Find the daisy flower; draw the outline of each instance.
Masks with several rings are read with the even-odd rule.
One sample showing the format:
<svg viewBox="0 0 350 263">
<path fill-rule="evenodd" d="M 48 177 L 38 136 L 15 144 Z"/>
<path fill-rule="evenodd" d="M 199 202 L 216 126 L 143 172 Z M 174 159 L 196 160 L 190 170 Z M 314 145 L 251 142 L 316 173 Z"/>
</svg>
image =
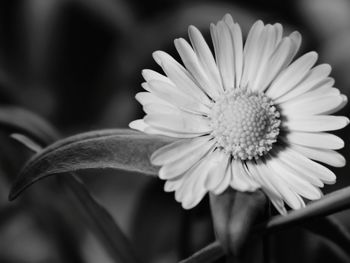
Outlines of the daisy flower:
<svg viewBox="0 0 350 263">
<path fill-rule="evenodd" d="M 153 53 L 154 60 L 164 70 L 165 76 L 149 69 L 142 71 L 145 82 L 141 86 L 147 91 L 136 94 L 136 98 L 143 106 L 146 116 L 142 119 L 131 122 L 129 127 L 151 134 L 156 134 L 179 138 L 174 142 L 159 149 L 150 158 L 154 165 L 160 166 L 159 177 L 166 181 L 164 187 L 165 191 L 175 191 L 175 198 L 187 210 L 198 204 L 208 191 L 219 195 L 229 187 L 241 191 L 254 191 L 261 188 L 281 214 L 286 213 L 285 203 L 294 210 L 305 206 L 304 198 L 311 200 L 319 199 L 322 195 L 320 188 L 337 180 L 335 174 L 319 162 L 336 167 L 345 166 L 345 158 L 334 150 L 344 147 L 343 139 L 327 132 L 344 128 L 349 122 L 347 117 L 330 115 L 344 106 L 348 99 L 333 87 L 334 80 L 329 77 L 331 67 L 327 64 L 315 65 L 318 53 L 310 52 L 292 61 L 301 44 L 301 36 L 297 31 L 284 38 L 281 24 L 267 25 L 258 20 L 251 28 L 244 44 L 240 27 L 229 14 L 216 24 L 211 24 L 210 29 L 215 58 L 199 30 L 193 26 L 189 27 L 190 44 L 183 38 L 175 39 L 175 45 L 184 66 L 165 52 L 157 51 Z"/>
</svg>

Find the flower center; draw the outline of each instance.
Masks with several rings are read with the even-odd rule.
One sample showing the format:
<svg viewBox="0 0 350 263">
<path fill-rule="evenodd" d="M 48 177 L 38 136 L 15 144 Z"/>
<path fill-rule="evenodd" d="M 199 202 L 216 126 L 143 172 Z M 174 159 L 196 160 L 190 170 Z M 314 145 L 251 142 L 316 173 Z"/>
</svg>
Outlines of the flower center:
<svg viewBox="0 0 350 263">
<path fill-rule="evenodd" d="M 232 155 L 234 159 L 248 160 L 257 159 L 271 150 L 272 144 L 276 142 L 279 131 L 280 121 L 279 119 L 280 115 L 273 103 L 272 100 L 262 93 L 254 93 L 243 90 L 225 92 L 217 101 L 212 108 L 209 118 L 212 129 L 212 134 L 216 140 L 217 147 Z"/>
</svg>

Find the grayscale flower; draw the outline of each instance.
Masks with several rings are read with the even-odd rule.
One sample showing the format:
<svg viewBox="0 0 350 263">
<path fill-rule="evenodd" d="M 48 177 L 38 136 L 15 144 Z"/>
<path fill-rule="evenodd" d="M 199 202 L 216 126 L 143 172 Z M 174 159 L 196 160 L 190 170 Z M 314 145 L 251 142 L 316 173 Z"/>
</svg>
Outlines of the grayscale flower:
<svg viewBox="0 0 350 263">
<path fill-rule="evenodd" d="M 129 127 L 151 134 L 156 134 L 179 138 L 174 143 L 165 146 L 156 151 L 151 158 L 152 164 L 161 166 L 158 177 L 165 180 L 164 191 L 175 191 L 175 198 L 187 209 L 196 206 L 208 191 L 218 195 L 229 187 L 242 191 L 253 191 L 259 188 L 263 190 L 280 213 L 286 213 L 285 203 L 294 210 L 306 206 L 302 197 L 311 200 L 319 199 L 322 195 L 319 188 L 335 182 L 336 178 L 335 174 L 319 162 L 338 167 L 345 166 L 345 158 L 334 150 L 344 147 L 343 139 L 327 132 L 345 127 L 349 122 L 347 117 L 330 115 L 344 106 L 348 99 L 333 87 L 334 80 L 329 77 L 331 67 L 327 64 L 315 65 L 318 53 L 310 52 L 293 61 L 301 43 L 301 36 L 297 31 L 284 38 L 281 24 L 265 25 L 259 20 L 251 28 L 244 45 L 240 27 L 228 14 L 220 22 L 211 25 L 210 30 L 215 53 L 215 58 L 199 30 L 193 26 L 189 26 L 189 35 L 192 46 L 182 38 L 175 40 L 175 45 L 184 65 L 180 64 L 165 52 L 157 51 L 152 54 L 155 60 L 162 68 L 166 75 L 150 70 L 143 70 L 143 77 L 147 81 L 141 85 L 147 91 L 136 94 L 136 99 L 142 104 L 146 115 L 143 119 L 131 122 Z"/>
</svg>

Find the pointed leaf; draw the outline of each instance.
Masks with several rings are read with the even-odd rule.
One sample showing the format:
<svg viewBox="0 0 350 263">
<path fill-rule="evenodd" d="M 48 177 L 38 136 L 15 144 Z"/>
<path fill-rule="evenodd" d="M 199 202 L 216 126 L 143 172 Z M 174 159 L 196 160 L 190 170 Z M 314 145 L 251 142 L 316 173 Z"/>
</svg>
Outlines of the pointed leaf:
<svg viewBox="0 0 350 263">
<path fill-rule="evenodd" d="M 122 130 L 104 130 L 79 134 L 56 142 L 34 156 L 26 165 L 12 187 L 9 199 L 12 200 L 18 196 L 20 192 L 33 183 L 38 180 L 49 175 L 70 172 L 84 169 L 105 168 L 119 169 L 137 172 L 145 174 L 153 175 L 157 174 L 158 168 L 152 165 L 149 160 L 152 153 L 160 147 L 173 141 L 170 137 L 150 135 L 126 129 Z"/>
<path fill-rule="evenodd" d="M 6 107 L 2 106 L 4 107 L 0 107 L 0 126 L 10 131 L 14 131 L 18 133 L 23 133 L 33 138 L 42 145 L 45 145 L 53 142 L 59 137 L 56 131 L 47 122 L 37 115 L 31 112 L 24 109 L 13 107 Z"/>
<path fill-rule="evenodd" d="M 273 217 L 263 224 L 257 226 L 256 230 L 259 231 L 263 230 L 268 231 L 275 231 L 280 229 L 286 226 L 293 226 L 303 222 L 309 220 L 313 219 L 317 217 L 326 216 L 350 208 L 350 187 L 344 188 L 326 195 L 321 199 L 317 201 L 311 202 L 304 208 L 298 210 L 294 210 L 290 212 L 285 216 L 277 216 Z"/>
<path fill-rule="evenodd" d="M 10 137 L 20 143 L 27 147 L 30 150 L 34 153 L 35 153 L 39 152 L 42 148 L 42 147 L 28 137 L 22 134 L 14 133 L 13 132 Z"/>
</svg>

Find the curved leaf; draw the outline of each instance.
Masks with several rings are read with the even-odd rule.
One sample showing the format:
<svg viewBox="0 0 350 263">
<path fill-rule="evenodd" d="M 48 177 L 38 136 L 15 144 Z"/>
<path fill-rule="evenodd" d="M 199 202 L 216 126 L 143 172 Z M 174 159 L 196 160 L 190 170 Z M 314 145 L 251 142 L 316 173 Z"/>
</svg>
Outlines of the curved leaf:
<svg viewBox="0 0 350 263">
<path fill-rule="evenodd" d="M 103 130 L 79 134 L 56 142 L 34 156 L 26 165 L 12 187 L 9 199 L 13 200 L 27 187 L 36 181 L 42 178 L 50 175 L 75 171 L 84 169 L 105 168 L 119 169 L 143 173 L 153 175 L 157 174 L 158 168 L 152 165 L 149 160 L 151 154 L 160 147 L 173 141 L 170 137 L 150 135 L 130 130 L 124 129 L 117 129 L 115 130 Z"/>
<path fill-rule="evenodd" d="M 47 122 L 37 115 L 36 114 L 24 109 L 13 107 L 4 107 L 0 107 L 0 126 L 11 131 L 14 131 L 18 133 L 21 132 L 33 138 L 42 145 L 46 145 L 55 141 L 59 137 L 57 133 L 54 128 L 50 126 Z"/>
</svg>

